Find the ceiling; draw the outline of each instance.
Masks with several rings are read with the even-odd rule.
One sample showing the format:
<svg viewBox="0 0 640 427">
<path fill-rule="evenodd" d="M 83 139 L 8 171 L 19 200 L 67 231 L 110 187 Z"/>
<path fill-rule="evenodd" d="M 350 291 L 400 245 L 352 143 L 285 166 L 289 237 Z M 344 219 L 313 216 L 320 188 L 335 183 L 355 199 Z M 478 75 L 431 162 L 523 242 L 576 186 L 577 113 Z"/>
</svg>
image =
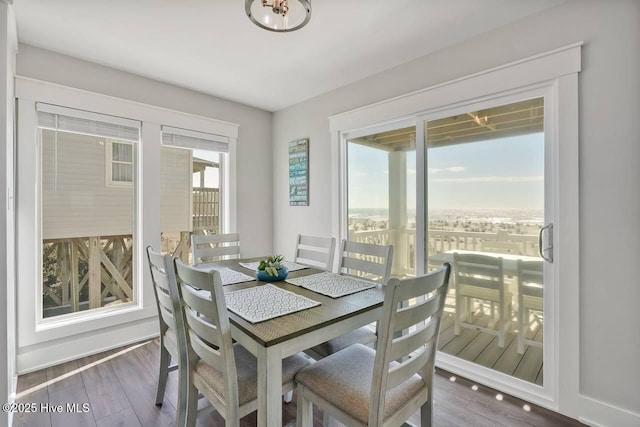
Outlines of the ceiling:
<svg viewBox="0 0 640 427">
<path fill-rule="evenodd" d="M 312 0 L 312 19 L 306 27 L 293 33 L 273 33 L 258 28 L 245 16 L 243 0 L 15 0 L 15 11 L 20 42 L 271 111 L 276 111 L 517 20 L 563 2 L 563 0 Z"/>
<path fill-rule="evenodd" d="M 514 103 L 447 117 L 427 122 L 425 128 L 429 148 L 433 148 L 469 142 L 475 142 L 543 132 L 544 124 L 544 100 L 541 96 Z M 412 151 L 416 149 L 416 130 L 414 126 L 359 137 L 349 140 L 351 142 L 390 152 L 397 151 Z"/>
</svg>

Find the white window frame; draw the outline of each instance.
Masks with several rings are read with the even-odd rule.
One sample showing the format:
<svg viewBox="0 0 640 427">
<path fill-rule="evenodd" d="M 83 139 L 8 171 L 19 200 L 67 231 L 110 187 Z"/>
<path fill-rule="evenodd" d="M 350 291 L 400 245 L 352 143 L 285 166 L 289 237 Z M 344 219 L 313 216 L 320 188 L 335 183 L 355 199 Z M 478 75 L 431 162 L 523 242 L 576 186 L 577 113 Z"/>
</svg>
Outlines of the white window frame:
<svg viewBox="0 0 640 427">
<path fill-rule="evenodd" d="M 17 371 L 23 373 L 129 343 L 158 335 L 156 306 L 144 251 L 147 244 L 160 249 L 160 170 L 161 124 L 226 136 L 229 140 L 229 163 L 226 170 L 228 191 L 225 197 L 226 227 L 231 232 L 236 230 L 236 144 L 239 125 L 231 123 L 86 91 L 19 76 L 15 78 L 15 95 L 18 100 L 18 151 L 16 208 L 17 230 L 20 237 L 17 247 L 17 325 L 18 342 Z M 37 143 L 37 119 L 35 106 L 39 102 L 118 117 L 125 117 L 142 122 L 140 143 L 138 149 L 135 188 L 136 207 L 134 232 L 137 239 L 133 259 L 137 285 L 133 302 L 113 307 L 105 307 L 41 321 L 41 295 L 37 284 L 42 282 L 42 270 L 33 266 L 41 264 L 42 256 L 39 153 Z"/>
<path fill-rule="evenodd" d="M 105 182 L 107 187 L 131 187 L 133 183 L 132 181 L 113 180 L 113 173 L 112 164 L 123 164 L 130 165 L 135 171 L 134 164 L 135 159 L 133 157 L 131 162 L 113 160 L 113 144 L 119 144 L 131 146 L 133 150 L 133 143 L 125 141 L 119 141 L 112 139 L 106 139 L 105 146 Z"/>
</svg>

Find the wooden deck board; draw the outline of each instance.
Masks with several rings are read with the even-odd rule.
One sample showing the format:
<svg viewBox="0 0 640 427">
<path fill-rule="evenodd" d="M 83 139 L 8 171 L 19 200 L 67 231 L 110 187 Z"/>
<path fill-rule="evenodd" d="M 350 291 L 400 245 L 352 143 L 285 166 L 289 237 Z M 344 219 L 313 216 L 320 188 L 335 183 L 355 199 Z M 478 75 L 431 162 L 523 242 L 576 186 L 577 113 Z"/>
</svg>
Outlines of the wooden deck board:
<svg viewBox="0 0 640 427">
<path fill-rule="evenodd" d="M 498 341 L 495 335 L 463 327 L 459 335 L 454 335 L 454 313 L 446 313 L 442 320 L 439 342 L 439 351 L 459 357 L 464 360 L 479 364 L 539 385 L 543 383 L 543 368 L 542 349 L 526 345 L 524 355 L 517 354 L 517 334 L 513 329 L 518 322 L 512 321 L 510 330 L 505 337 L 505 348 L 498 347 Z M 542 342 L 542 327 L 538 326 L 529 330 L 527 334 L 527 338 Z M 477 326 L 486 327 L 489 321 L 489 314 L 475 316 L 473 324 Z M 535 349 L 530 353 L 530 349 Z"/>
</svg>

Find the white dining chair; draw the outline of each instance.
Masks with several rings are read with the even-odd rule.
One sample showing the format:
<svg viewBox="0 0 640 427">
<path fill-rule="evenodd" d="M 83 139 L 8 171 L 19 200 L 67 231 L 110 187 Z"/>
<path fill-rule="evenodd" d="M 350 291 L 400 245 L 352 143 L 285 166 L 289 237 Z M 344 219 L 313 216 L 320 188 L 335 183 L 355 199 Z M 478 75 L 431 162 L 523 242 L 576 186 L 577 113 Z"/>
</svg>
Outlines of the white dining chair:
<svg viewBox="0 0 640 427">
<path fill-rule="evenodd" d="M 527 337 L 528 332 L 535 321 L 541 326 L 543 322 L 543 261 L 527 261 L 517 260 L 518 302 L 518 341 L 517 350 L 519 354 L 523 354 L 525 349 L 525 345 L 542 347 L 542 342 L 531 339 Z M 535 312 L 532 320 L 531 312 Z"/>
<path fill-rule="evenodd" d="M 454 335 L 459 335 L 463 327 L 484 332 L 498 336 L 498 347 L 504 347 L 507 328 L 511 321 L 512 301 L 512 293 L 505 289 L 503 266 L 503 258 L 477 254 L 466 254 L 454 253 L 453 269 L 455 288 L 455 298 L 456 309 L 454 327 Z M 491 318 L 486 327 L 474 323 L 473 300 L 488 302 L 491 308 Z M 496 331 L 494 325 L 497 321 L 498 327 Z"/>
<path fill-rule="evenodd" d="M 201 235 L 191 234 L 192 265 L 225 259 L 233 259 L 240 258 L 240 238 L 238 233 L 230 233 L 226 234 L 215 234 Z"/>
<path fill-rule="evenodd" d="M 335 238 L 306 236 L 298 234 L 297 238 L 294 262 L 323 270 L 330 271 L 333 269 L 333 264 L 336 240 Z"/>
<path fill-rule="evenodd" d="M 186 415 L 187 367 L 186 369 L 187 355 L 186 332 L 182 313 L 173 260 L 170 255 L 163 255 L 154 251 L 150 245 L 146 249 L 151 274 L 160 327 L 160 362 L 155 405 L 161 406 L 164 398 L 168 376 L 170 371 L 178 370 L 179 380 L 179 386 L 177 408 L 177 421 L 180 426 L 184 424 Z M 171 360 L 176 364 L 171 365 Z"/>
<path fill-rule="evenodd" d="M 393 245 L 377 245 L 343 240 L 340 249 L 339 274 L 373 281 L 385 285 L 389 280 L 393 258 Z M 354 344 L 360 344 L 369 345 L 374 343 L 377 338 L 376 332 L 368 326 L 364 326 L 348 333 L 337 337 L 306 350 L 304 352 L 317 360 L 332 354 Z"/>
<path fill-rule="evenodd" d="M 265 380 L 266 372 L 257 372 L 257 361 L 254 355 L 237 343 L 233 343 L 223 287 L 219 273 L 214 270 L 206 272 L 195 269 L 176 259 L 176 268 L 186 320 L 188 359 L 188 377 L 186 426 L 194 426 L 196 421 L 198 396 L 200 392 L 224 418 L 227 426 L 239 426 L 239 419 L 258 409 L 258 381 Z M 310 363 L 304 356 L 297 354 L 282 360 L 282 394 L 293 390 L 295 386 L 294 377 L 296 373 Z"/>
<path fill-rule="evenodd" d="M 376 350 L 359 344 L 348 347 L 301 370 L 295 377 L 298 384 L 298 426 L 311 427 L 313 422 L 313 404 L 319 406 L 325 414 L 348 426 L 400 426 L 419 409 L 421 414 L 421 426 L 432 426 L 433 377 L 438 338 L 451 267 L 448 262 L 438 269 L 423 276 L 403 280 L 391 279 L 386 287 L 381 324 Z M 409 300 L 417 300 L 421 303 L 409 306 Z"/>
</svg>

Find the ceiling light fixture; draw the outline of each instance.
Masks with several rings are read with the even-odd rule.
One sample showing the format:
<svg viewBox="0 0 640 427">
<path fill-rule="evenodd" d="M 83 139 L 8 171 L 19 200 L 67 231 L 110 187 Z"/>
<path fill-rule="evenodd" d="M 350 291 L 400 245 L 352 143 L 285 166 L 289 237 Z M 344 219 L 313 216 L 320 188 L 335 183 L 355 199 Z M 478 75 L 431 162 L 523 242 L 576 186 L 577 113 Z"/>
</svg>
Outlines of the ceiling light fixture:
<svg viewBox="0 0 640 427">
<path fill-rule="evenodd" d="M 245 11 L 250 20 L 260 27 L 264 29 L 276 32 L 289 32 L 297 30 L 303 27 L 309 22 L 311 15 L 311 0 L 245 0 Z"/>
</svg>

